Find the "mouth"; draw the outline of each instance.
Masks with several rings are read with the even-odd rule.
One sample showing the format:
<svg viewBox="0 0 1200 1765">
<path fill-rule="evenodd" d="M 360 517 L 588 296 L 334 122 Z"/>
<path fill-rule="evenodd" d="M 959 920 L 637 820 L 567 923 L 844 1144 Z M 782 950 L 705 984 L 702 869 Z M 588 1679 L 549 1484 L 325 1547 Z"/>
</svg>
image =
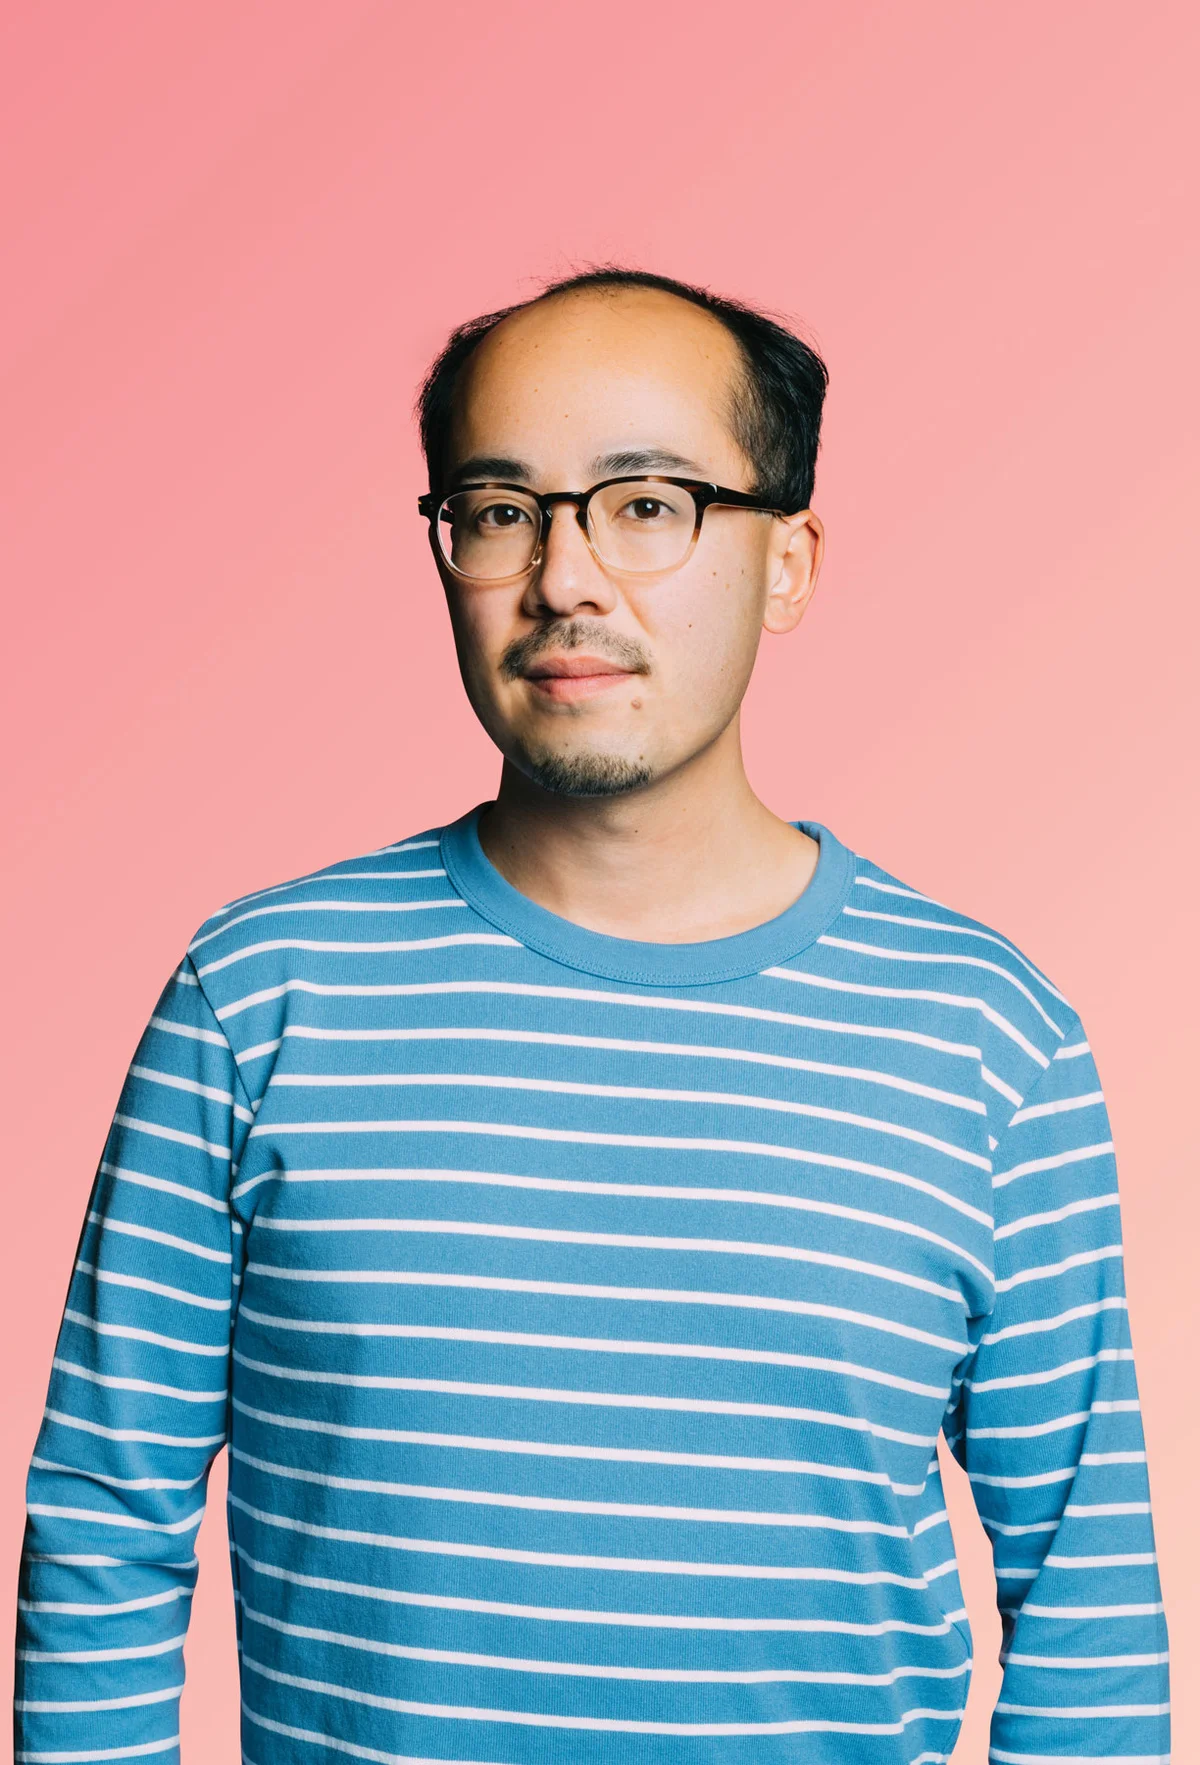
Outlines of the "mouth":
<svg viewBox="0 0 1200 1765">
<path fill-rule="evenodd" d="M 523 671 L 523 676 L 539 695 L 554 702 L 566 703 L 575 702 L 601 694 L 634 677 L 634 671 L 606 658 L 573 652 L 556 656 L 540 657 Z"/>
</svg>

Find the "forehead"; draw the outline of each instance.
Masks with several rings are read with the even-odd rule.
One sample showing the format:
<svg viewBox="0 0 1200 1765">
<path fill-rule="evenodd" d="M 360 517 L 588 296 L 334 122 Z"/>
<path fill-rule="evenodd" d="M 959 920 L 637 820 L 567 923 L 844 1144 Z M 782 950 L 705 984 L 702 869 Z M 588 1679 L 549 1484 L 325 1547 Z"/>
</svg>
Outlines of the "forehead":
<svg viewBox="0 0 1200 1765">
<path fill-rule="evenodd" d="M 742 367 L 737 341 L 716 318 L 691 303 L 656 289 L 585 290 L 540 301 L 503 320 L 484 340 L 467 363 L 458 387 L 450 439 L 451 456 L 460 460 L 475 452 L 502 449 L 533 459 L 544 451 L 602 450 L 636 438 L 641 445 L 657 442 L 683 450 L 727 451 L 733 445 L 728 426 L 729 403 Z"/>
</svg>

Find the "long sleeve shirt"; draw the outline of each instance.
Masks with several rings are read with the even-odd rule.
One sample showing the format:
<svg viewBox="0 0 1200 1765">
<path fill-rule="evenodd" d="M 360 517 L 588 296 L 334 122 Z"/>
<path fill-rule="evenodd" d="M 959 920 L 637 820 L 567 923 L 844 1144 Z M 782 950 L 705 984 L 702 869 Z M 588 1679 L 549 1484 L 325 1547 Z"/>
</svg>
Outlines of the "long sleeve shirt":
<svg viewBox="0 0 1200 1765">
<path fill-rule="evenodd" d="M 27 1765 L 176 1758 L 184 1644 L 208 1467 L 226 1449 L 247 1762 L 439 1761 L 648 1765 L 935 1765 L 953 1750 L 971 1674 L 971 1643 L 935 1450 L 940 1432 L 966 1472 L 993 1549 L 1005 1664 L 990 1757 L 1001 1765 L 1168 1758 L 1167 1647 L 1123 1274 L 1119 1195 L 1105 1104 L 1084 1029 L 1058 990 L 1004 938 L 907 887 L 809 822 L 820 855 L 810 885 L 787 912 L 741 935 L 688 945 L 626 941 L 581 929 L 518 894 L 485 858 L 474 811 L 449 825 L 235 903 L 204 924 L 158 1002 L 129 1071 L 88 1206 L 30 1473 L 19 1612 L 15 1758 Z"/>
</svg>

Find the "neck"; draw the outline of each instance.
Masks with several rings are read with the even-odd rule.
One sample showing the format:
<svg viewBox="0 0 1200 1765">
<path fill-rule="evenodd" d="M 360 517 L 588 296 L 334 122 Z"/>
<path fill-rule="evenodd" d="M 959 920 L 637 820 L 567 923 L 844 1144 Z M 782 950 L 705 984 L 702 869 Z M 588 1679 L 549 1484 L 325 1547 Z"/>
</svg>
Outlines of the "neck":
<svg viewBox="0 0 1200 1765">
<path fill-rule="evenodd" d="M 539 905 L 587 929 L 632 940 L 678 943 L 735 935 L 784 912 L 806 887 L 816 865 L 817 843 L 772 813 L 754 793 L 745 774 L 737 720 L 705 751 L 639 790 L 610 797 L 570 798 L 541 789 L 506 761 L 495 802 L 480 819 L 479 836 L 487 857 L 507 881 Z"/>
</svg>

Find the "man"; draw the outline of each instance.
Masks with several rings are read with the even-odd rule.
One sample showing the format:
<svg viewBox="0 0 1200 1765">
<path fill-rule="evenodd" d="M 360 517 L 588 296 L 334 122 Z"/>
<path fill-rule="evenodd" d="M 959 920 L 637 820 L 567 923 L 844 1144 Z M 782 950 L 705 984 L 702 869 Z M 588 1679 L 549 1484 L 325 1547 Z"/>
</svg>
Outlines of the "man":
<svg viewBox="0 0 1200 1765">
<path fill-rule="evenodd" d="M 233 904 L 204 925 L 161 999 L 133 1063 L 92 1195 L 31 1474 L 20 1614 L 16 1757 L 31 1762 L 175 1758 L 182 1647 L 206 1472 L 227 1441 L 247 1760 L 273 1765 L 319 1760 L 613 1762 L 931 1765 L 952 1751 L 967 1691 L 971 1646 L 934 1447 L 940 1429 L 968 1474 L 993 1545 L 1006 1660 L 991 1757 L 1002 1762 L 1167 1758 L 1166 1642 L 1122 1273 L 1119 1204 L 1105 1107 L 1084 1031 L 1067 1001 L 1010 943 L 857 858 L 824 826 L 780 821 L 755 797 L 742 767 L 737 719 L 761 632 L 794 631 L 817 584 L 823 533 L 810 504 L 825 372 L 816 355 L 770 319 L 666 279 L 617 271 L 585 275 L 455 333 L 422 393 L 430 530 L 469 700 L 504 758 L 497 799 L 439 828 Z"/>
</svg>

